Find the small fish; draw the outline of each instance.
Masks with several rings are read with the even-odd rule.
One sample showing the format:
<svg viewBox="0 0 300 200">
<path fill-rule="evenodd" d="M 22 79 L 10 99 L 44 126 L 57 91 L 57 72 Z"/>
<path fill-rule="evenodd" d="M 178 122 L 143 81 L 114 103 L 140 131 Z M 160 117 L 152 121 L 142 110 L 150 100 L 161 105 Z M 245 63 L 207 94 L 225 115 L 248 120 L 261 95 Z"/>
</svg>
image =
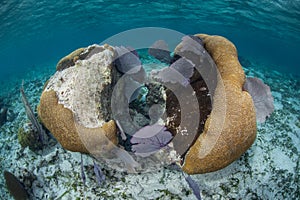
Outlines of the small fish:
<svg viewBox="0 0 300 200">
<path fill-rule="evenodd" d="M 85 185 L 86 181 L 86 177 L 84 171 L 83 160 L 83 156 L 81 153 L 81 175 L 83 184 Z"/>
<path fill-rule="evenodd" d="M 99 186 L 100 186 L 103 181 L 105 181 L 105 176 L 103 172 L 94 160 L 93 159 L 94 167 L 94 174 L 95 172 L 97 182 Z"/>
<path fill-rule="evenodd" d="M 17 200 L 19 199 L 26 200 L 30 199 L 28 198 L 28 194 L 23 185 L 18 179 L 15 175 L 7 171 L 4 171 L 4 178 L 6 183 L 6 187 L 7 189 L 13 197 L 13 198 Z"/>
<path fill-rule="evenodd" d="M 186 175 L 184 172 L 183 174 L 189 186 L 192 190 L 194 194 L 197 199 L 197 200 L 201 200 L 200 189 L 198 184 L 192 179 L 190 175 Z"/>
</svg>

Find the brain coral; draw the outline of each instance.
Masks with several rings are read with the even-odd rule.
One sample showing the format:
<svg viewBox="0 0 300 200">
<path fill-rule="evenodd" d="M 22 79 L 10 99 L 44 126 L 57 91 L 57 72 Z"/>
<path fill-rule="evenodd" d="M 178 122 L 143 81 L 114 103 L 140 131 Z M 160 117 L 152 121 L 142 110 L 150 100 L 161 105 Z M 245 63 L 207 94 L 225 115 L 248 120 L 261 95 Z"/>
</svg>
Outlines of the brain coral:
<svg viewBox="0 0 300 200">
<path fill-rule="evenodd" d="M 64 148 L 71 151 L 75 151 L 87 153 L 91 150 L 86 148 L 82 141 L 97 141 L 101 144 L 108 146 L 112 144 L 117 144 L 116 127 L 115 122 L 111 118 L 109 113 L 110 105 L 108 100 L 110 96 L 118 74 L 115 69 L 111 64 L 114 58 L 114 51 L 112 47 L 108 45 L 101 46 L 97 45 L 92 46 L 75 51 L 77 56 L 85 55 L 83 60 L 78 59 L 70 66 L 60 68 L 49 80 L 41 96 L 38 112 L 39 116 L 43 123 L 51 132 Z"/>
<path fill-rule="evenodd" d="M 198 34 L 197 36 L 203 40 L 205 48 L 212 57 L 216 64 L 220 75 L 217 80 L 217 84 L 214 93 L 211 112 L 205 123 L 203 131 L 191 147 L 186 154 L 182 167 L 184 171 L 190 174 L 205 173 L 215 171 L 225 167 L 241 156 L 252 144 L 256 137 L 256 119 L 254 105 L 251 97 L 248 92 L 241 90 L 245 80 L 244 72 L 238 60 L 237 52 L 235 47 L 230 41 L 223 37 L 219 36 L 211 36 L 203 34 Z M 225 117 L 223 121 L 222 116 Z"/>
<path fill-rule="evenodd" d="M 180 56 L 185 57 L 195 65 L 216 66 L 216 69 L 202 69 L 189 71 L 190 83 L 197 97 L 201 114 L 199 120 L 185 118 L 184 120 L 198 124 L 200 128 L 193 129 L 197 132 L 196 138 L 192 143 L 173 139 L 174 147 L 184 146 L 179 154 L 184 157 L 181 167 L 186 172 L 190 174 L 205 173 L 214 171 L 224 168 L 242 155 L 251 145 L 254 141 L 256 136 L 256 119 L 253 101 L 248 92 L 242 89 L 245 82 L 245 74 L 239 62 L 235 46 L 228 39 L 218 36 L 211 36 L 203 34 L 199 34 L 182 40 L 187 45 L 179 44 L 174 53 L 183 52 Z M 111 103 L 113 89 L 122 75 L 112 63 L 117 56 L 117 49 L 108 45 L 93 45 L 86 48 L 81 48 L 73 52 L 59 61 L 56 72 L 48 81 L 41 96 L 38 113 L 43 123 L 51 132 L 64 148 L 73 151 L 88 153 L 107 153 L 115 151 L 135 167 L 135 162 L 126 151 L 114 147 L 118 145 L 117 128 L 112 116 Z M 175 96 L 170 91 L 166 91 L 166 110 L 168 114 L 169 121 L 166 125 L 170 132 L 176 136 L 180 120 L 180 108 Z M 185 63 L 177 61 L 177 65 L 172 67 L 180 71 L 179 67 Z M 197 108 L 190 106 L 193 112 L 198 114 Z M 211 89 L 206 83 L 213 79 Z M 133 57 L 138 61 L 138 57 Z M 187 99 L 186 104 L 190 104 Z M 170 113 L 175 115 L 170 117 Z"/>
</svg>

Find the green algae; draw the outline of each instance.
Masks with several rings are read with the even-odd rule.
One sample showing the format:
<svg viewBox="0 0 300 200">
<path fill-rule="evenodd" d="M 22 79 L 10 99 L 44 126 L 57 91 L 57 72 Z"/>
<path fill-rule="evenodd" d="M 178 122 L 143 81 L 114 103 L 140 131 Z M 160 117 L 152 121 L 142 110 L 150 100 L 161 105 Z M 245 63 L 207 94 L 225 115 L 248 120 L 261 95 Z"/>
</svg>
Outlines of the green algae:
<svg viewBox="0 0 300 200">
<path fill-rule="evenodd" d="M 34 130 L 31 125 L 25 124 L 25 125 L 19 128 L 18 133 L 18 141 L 21 146 L 23 149 L 27 147 L 32 151 L 35 152 L 42 149 L 43 145 L 42 144 L 39 140 L 39 136 L 37 132 L 37 131 Z"/>
</svg>

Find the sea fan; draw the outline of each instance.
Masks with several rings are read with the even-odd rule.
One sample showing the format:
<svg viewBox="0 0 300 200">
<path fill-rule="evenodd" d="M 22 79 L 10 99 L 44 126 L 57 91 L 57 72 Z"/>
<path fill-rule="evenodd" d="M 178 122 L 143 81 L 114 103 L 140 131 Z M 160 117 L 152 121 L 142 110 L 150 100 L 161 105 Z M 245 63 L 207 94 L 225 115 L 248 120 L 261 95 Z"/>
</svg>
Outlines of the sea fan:
<svg viewBox="0 0 300 200">
<path fill-rule="evenodd" d="M 198 55 L 201 55 L 203 50 L 203 43 L 202 39 L 195 36 L 189 35 L 182 37 L 182 40 L 180 52 L 191 52 Z"/>
<path fill-rule="evenodd" d="M 23 102 L 25 108 L 26 114 L 28 118 L 35 128 L 36 129 L 39 136 L 40 142 L 44 143 L 44 140 L 46 136 L 46 134 L 42 126 L 38 121 L 35 116 L 33 111 L 29 103 L 25 94 L 23 84 L 24 83 L 23 81 L 20 90 L 22 98 L 22 102 Z"/>
<path fill-rule="evenodd" d="M 133 50 L 122 46 L 118 47 L 115 47 L 115 50 L 117 54 L 117 59 L 115 60 L 115 64 L 118 70 L 119 71 L 124 74 L 127 73 L 135 73 L 141 70 L 141 62 L 138 56 L 134 53 L 133 52 L 132 54 Z"/>
<path fill-rule="evenodd" d="M 96 162 L 93 160 L 94 168 L 94 172 L 96 176 L 96 178 L 98 185 L 101 185 L 105 180 L 105 176 L 103 172 Z"/>
<path fill-rule="evenodd" d="M 133 145 L 132 146 L 132 150 L 134 153 L 143 157 L 146 157 L 154 153 L 163 148 L 170 142 L 173 137 L 171 133 L 170 132 L 166 130 L 166 127 L 158 124 L 153 124 L 155 125 L 149 125 L 142 128 L 134 134 L 130 141 Z"/>
<path fill-rule="evenodd" d="M 153 79 L 163 83 L 172 83 L 174 84 L 178 83 L 184 86 L 186 86 L 189 84 L 190 78 L 193 75 L 194 71 L 194 64 L 190 61 L 184 58 L 181 58 L 175 62 L 169 67 L 164 68 L 160 70 L 153 70 L 150 75 Z"/>
<path fill-rule="evenodd" d="M 169 64 L 171 61 L 170 50 L 169 52 L 168 44 L 163 40 L 159 40 L 152 44 L 148 51 L 148 54 L 161 61 L 162 62 Z"/>
<path fill-rule="evenodd" d="M 170 68 L 172 68 L 176 70 L 181 74 L 187 79 L 188 79 L 193 76 L 194 70 L 194 66 L 195 66 L 191 61 L 186 59 L 187 58 L 181 58 L 179 59 L 170 66 Z"/>
<path fill-rule="evenodd" d="M 264 123 L 267 117 L 269 117 L 274 110 L 274 100 L 269 86 L 263 83 L 263 81 L 258 78 L 252 77 L 248 77 L 245 82 L 243 89 L 250 93 L 254 103 L 256 112 L 256 116 L 257 122 L 262 123 Z"/>
</svg>

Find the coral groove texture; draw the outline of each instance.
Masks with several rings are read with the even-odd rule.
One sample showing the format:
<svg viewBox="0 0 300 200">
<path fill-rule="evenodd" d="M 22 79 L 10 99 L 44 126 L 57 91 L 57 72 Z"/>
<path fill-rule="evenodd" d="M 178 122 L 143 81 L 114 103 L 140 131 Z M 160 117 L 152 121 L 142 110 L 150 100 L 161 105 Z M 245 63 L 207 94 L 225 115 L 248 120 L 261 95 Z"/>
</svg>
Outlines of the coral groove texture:
<svg viewBox="0 0 300 200">
<path fill-rule="evenodd" d="M 236 48 L 230 41 L 223 37 L 219 36 L 211 36 L 203 34 L 198 34 L 197 36 L 203 40 L 205 48 L 212 57 L 216 64 L 220 75 L 217 82 L 217 86 L 214 93 L 212 111 L 205 123 L 204 130 L 187 153 L 182 167 L 184 171 L 190 174 L 195 174 L 211 172 L 224 168 L 237 159 L 252 145 L 256 137 L 256 118 L 254 105 L 251 97 L 248 92 L 241 90 L 245 80 L 244 72 L 238 60 Z"/>
<path fill-rule="evenodd" d="M 114 52 L 111 46 L 107 45 L 102 46 L 94 45 L 89 47 L 80 49 L 75 51 L 63 59 L 68 61 L 59 62 L 60 69 L 49 79 L 41 96 L 38 108 L 38 114 L 44 125 L 54 136 L 65 149 L 77 152 L 88 153 L 92 151 L 96 151 L 98 145 L 104 149 L 108 149 L 117 143 L 117 131 L 115 122 L 110 118 L 109 113 L 110 104 L 107 100 L 111 94 L 114 85 L 116 80 L 111 79 L 117 72 L 112 66 L 112 62 L 114 58 Z M 74 56 L 81 58 L 74 60 Z M 70 59 L 75 62 L 69 62 Z"/>
</svg>

